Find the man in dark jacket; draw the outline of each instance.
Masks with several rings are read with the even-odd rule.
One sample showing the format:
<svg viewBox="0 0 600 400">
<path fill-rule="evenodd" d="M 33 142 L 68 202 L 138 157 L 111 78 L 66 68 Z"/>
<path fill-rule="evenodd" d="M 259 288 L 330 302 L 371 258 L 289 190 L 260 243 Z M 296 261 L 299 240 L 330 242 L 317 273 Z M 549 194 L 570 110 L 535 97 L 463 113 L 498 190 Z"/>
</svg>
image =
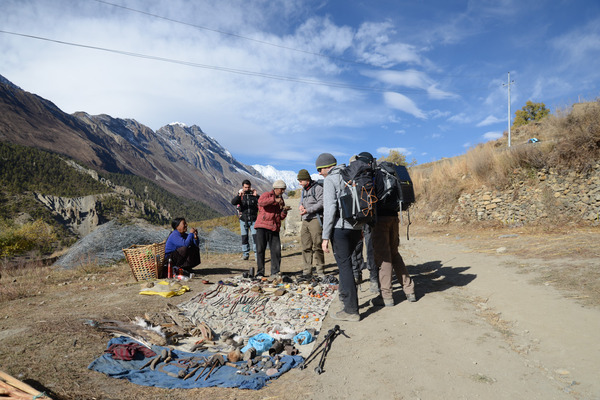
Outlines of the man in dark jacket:
<svg viewBox="0 0 600 400">
<path fill-rule="evenodd" d="M 248 261 L 250 248 L 249 243 L 249 235 L 252 235 L 253 250 L 256 256 L 256 232 L 254 226 L 258 212 L 258 198 L 257 191 L 251 188 L 251 184 L 249 180 L 244 180 L 242 183 L 242 187 L 236 196 L 232 199 L 231 203 L 237 207 L 238 215 L 240 222 L 240 227 L 242 243 L 242 258 Z"/>
</svg>

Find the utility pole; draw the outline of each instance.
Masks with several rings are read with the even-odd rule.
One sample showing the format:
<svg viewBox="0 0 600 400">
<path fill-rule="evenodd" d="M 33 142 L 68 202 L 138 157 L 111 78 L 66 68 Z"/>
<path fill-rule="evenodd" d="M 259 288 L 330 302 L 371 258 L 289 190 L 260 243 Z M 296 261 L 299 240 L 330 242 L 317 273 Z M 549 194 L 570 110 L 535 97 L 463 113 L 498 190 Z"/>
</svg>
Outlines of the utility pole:
<svg viewBox="0 0 600 400">
<path fill-rule="evenodd" d="M 507 84 L 503 84 L 503 86 L 507 86 L 508 88 L 508 147 L 511 147 L 511 100 L 510 92 L 511 86 L 514 82 L 514 79 L 512 82 L 510 79 L 510 72 L 508 72 L 508 79 Z"/>
</svg>

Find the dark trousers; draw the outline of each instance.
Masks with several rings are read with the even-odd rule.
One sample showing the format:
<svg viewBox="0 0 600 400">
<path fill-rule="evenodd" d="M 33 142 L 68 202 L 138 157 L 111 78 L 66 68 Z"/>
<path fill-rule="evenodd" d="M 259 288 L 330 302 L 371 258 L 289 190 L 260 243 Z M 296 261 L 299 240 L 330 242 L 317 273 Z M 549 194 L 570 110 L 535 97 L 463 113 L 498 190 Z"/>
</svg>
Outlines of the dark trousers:
<svg viewBox="0 0 600 400">
<path fill-rule="evenodd" d="M 362 236 L 361 230 L 343 229 L 334 228 L 333 232 L 332 243 L 334 254 L 339 271 L 339 297 L 344 306 L 344 312 L 351 314 L 358 314 L 358 298 L 356 285 L 354 279 L 352 264 L 352 254 Z"/>
<path fill-rule="evenodd" d="M 163 271 L 162 275 L 167 276 L 168 261 L 170 258 L 172 267 L 180 267 L 188 271 L 201 263 L 199 247 L 193 245 L 188 247 L 183 246 L 178 248 L 174 251 L 168 254 L 165 254 L 165 257 L 163 265 Z"/>
<path fill-rule="evenodd" d="M 256 247 L 257 275 L 261 275 L 265 276 L 265 255 L 267 244 L 269 245 L 271 257 L 271 266 L 270 275 L 274 275 L 280 273 L 281 248 L 279 232 L 277 232 L 262 228 L 256 228 Z"/>
<path fill-rule="evenodd" d="M 362 237 L 357 243 L 351 255 L 352 266 L 353 274 L 354 278 L 358 278 L 361 276 L 361 272 L 364 268 L 363 249 L 363 239 Z"/>
</svg>

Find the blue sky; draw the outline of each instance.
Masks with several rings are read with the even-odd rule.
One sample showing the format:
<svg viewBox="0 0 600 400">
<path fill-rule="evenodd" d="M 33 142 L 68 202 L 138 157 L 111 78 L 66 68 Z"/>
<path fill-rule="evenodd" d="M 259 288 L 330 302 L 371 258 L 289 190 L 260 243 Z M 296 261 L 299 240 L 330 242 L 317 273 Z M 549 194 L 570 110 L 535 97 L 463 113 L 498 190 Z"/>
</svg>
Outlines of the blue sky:
<svg viewBox="0 0 600 400">
<path fill-rule="evenodd" d="M 553 112 L 581 100 L 595 100 L 600 94 L 600 2 L 588 0 L 411 1 L 393 0 L 346 1 L 306 0 L 168 0 L 0 0 L 0 74 L 24 89 L 49 99 L 66 112 L 82 111 L 133 119 L 155 130 L 173 121 L 199 126 L 245 164 L 270 164 L 281 170 L 314 169 L 314 161 L 320 152 L 331 152 L 341 163 L 363 150 L 379 157 L 396 148 L 418 164 L 463 154 L 469 147 L 499 137 L 507 128 L 507 72 L 511 73 L 511 115 L 528 100 L 545 103 Z"/>
</svg>

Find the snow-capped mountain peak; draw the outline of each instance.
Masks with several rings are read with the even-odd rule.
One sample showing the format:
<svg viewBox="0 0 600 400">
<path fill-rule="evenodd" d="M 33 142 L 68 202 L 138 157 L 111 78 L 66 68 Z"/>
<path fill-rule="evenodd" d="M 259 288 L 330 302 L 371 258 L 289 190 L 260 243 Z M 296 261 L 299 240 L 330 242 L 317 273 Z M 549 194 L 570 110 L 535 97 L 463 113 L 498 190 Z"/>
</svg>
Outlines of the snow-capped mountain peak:
<svg viewBox="0 0 600 400">
<path fill-rule="evenodd" d="M 270 165 L 252 165 L 252 167 L 264 176 L 268 181 L 273 182 L 279 179 L 283 180 L 286 184 L 288 190 L 295 190 L 301 187 L 297 179 L 297 172 L 292 171 L 288 170 L 278 170 L 274 167 Z"/>
<path fill-rule="evenodd" d="M 173 125 L 179 126 L 183 128 L 187 128 L 187 125 L 185 123 L 179 122 L 173 122 L 168 125 L 174 126 Z"/>
</svg>

